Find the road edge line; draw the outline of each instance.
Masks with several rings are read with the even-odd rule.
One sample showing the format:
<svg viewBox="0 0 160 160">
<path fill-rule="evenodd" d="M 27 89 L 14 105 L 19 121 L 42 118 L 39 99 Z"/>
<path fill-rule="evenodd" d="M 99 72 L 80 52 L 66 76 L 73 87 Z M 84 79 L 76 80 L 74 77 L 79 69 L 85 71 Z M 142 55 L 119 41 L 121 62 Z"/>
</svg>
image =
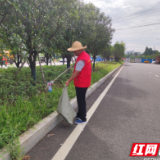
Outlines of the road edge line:
<svg viewBox="0 0 160 160">
<path fill-rule="evenodd" d="M 76 127 L 69 136 L 64 143 L 56 153 L 52 159 L 50 160 L 64 160 L 72 148 L 74 144 L 82 132 L 92 116 L 96 110 L 106 94 L 109 90 L 112 85 L 119 74 L 123 68 L 124 67 L 122 67 L 111 81 L 100 95 L 91 107 L 87 113 L 87 122 L 82 124 L 78 124 Z"/>
</svg>

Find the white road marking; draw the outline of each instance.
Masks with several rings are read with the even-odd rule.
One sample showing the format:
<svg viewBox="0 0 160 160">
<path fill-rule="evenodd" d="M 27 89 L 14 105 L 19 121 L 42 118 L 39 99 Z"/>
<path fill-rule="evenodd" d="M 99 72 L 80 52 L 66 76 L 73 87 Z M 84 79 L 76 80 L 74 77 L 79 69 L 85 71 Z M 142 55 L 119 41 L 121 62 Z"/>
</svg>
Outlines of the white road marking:
<svg viewBox="0 0 160 160">
<path fill-rule="evenodd" d="M 160 76 L 156 75 L 154 76 L 158 77 Z"/>
<path fill-rule="evenodd" d="M 70 135 L 66 140 L 64 143 L 57 152 L 52 159 L 53 160 L 64 160 L 70 151 L 76 141 L 80 135 L 81 133 L 84 129 L 86 125 L 98 107 L 100 103 L 106 94 L 117 77 L 120 72 L 123 68 L 124 67 L 122 67 L 112 80 L 109 84 L 97 99 L 93 105 L 92 106 L 87 113 L 87 122 L 82 124 L 78 124 L 71 134 Z"/>
</svg>

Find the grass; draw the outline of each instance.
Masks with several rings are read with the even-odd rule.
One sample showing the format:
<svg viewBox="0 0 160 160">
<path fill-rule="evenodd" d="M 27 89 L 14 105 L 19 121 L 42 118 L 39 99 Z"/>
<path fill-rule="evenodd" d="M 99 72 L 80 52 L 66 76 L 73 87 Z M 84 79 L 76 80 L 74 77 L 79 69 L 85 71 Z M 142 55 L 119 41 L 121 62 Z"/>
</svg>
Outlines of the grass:
<svg viewBox="0 0 160 160">
<path fill-rule="evenodd" d="M 52 92 L 49 92 L 44 89 L 45 87 L 43 84 L 43 82 L 39 67 L 37 67 L 37 79 L 35 87 L 32 84 L 32 80 L 30 77 L 30 68 L 23 68 L 17 77 L 13 76 L 17 70 L 17 68 L 0 69 L 0 148 L 3 148 L 7 144 L 8 144 L 13 137 L 16 138 L 21 134 L 30 128 L 51 113 L 55 111 L 59 101 L 65 81 L 71 76 L 72 72 L 64 75 L 54 84 Z M 110 63 L 105 62 L 101 63 L 96 63 L 95 73 L 92 73 L 92 77 L 91 84 L 96 82 L 110 72 L 116 68 L 121 65 L 121 63 L 109 62 Z M 43 70 L 45 75 L 46 80 L 53 80 L 58 75 L 66 69 L 66 65 L 64 66 L 43 66 Z M 75 89 L 73 83 L 71 83 L 68 88 L 68 92 L 70 99 L 76 96 Z"/>
</svg>

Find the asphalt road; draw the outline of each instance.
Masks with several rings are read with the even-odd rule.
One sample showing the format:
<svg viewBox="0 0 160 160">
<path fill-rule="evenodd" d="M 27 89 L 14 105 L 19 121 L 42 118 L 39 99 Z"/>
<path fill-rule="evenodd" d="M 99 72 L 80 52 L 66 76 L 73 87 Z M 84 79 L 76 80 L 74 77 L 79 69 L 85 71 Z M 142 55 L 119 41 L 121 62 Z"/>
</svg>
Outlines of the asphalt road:
<svg viewBox="0 0 160 160">
<path fill-rule="evenodd" d="M 136 160 L 144 160 L 144 157 L 129 157 L 131 149 L 133 143 L 160 143 L 160 65 L 131 63 L 126 63 L 120 73 L 107 93 L 103 99 L 95 112 L 87 124 L 84 130 L 70 151 L 65 160 Z M 44 137 L 28 154 L 31 158 L 31 160 L 51 160 L 61 146 L 72 132 L 76 125 L 72 126 L 63 121 L 48 134 L 55 134 L 53 135 Z M 93 93 L 87 98 L 87 109 L 89 109 L 105 88 L 110 82 L 114 75 L 105 82 Z"/>
</svg>

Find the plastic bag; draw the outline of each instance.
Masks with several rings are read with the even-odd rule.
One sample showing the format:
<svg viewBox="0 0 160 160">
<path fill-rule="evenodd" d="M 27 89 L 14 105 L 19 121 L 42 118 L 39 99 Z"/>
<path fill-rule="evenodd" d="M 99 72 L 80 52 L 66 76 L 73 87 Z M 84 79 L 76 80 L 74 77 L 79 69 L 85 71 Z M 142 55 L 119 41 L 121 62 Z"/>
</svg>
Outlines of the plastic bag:
<svg viewBox="0 0 160 160">
<path fill-rule="evenodd" d="M 49 81 L 48 83 L 47 81 L 48 91 L 51 92 L 52 90 L 51 84 L 52 85 L 53 85 L 53 81 Z"/>
<path fill-rule="evenodd" d="M 76 113 L 72 106 L 71 107 L 70 101 L 68 95 L 67 89 L 66 85 L 63 89 L 63 91 L 59 101 L 59 104 L 57 108 L 57 112 L 66 120 L 71 124 L 73 124 L 73 120 L 76 115 Z"/>
</svg>

